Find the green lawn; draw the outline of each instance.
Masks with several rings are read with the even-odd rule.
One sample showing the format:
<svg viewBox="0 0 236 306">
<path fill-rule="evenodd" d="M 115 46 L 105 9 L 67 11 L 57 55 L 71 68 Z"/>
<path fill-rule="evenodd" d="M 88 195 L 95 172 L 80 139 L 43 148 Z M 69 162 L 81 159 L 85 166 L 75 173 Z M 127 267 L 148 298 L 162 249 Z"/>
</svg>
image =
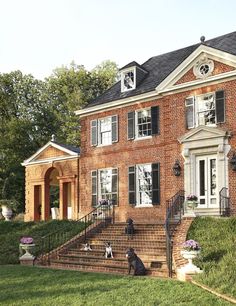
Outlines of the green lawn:
<svg viewBox="0 0 236 306">
<path fill-rule="evenodd" d="M 203 217 L 195 219 L 188 233 L 188 238 L 196 240 L 200 243 L 202 250 L 200 258 L 195 261 L 197 265 L 203 269 L 204 273 L 195 277 L 197 281 L 210 287 L 221 293 L 234 297 L 236 300 L 236 217 L 226 218 L 212 218 L 208 217 L 204 218 Z"/>
<path fill-rule="evenodd" d="M 34 305 L 51 305 L 49 306 L 58 305 L 109 306 L 123 306 L 127 305 L 134 306 L 175 305 L 182 306 L 180 305 L 192 306 L 190 305 L 202 306 L 233 305 L 189 283 L 185 283 L 173 280 L 169 280 L 153 278 L 139 277 L 118 276 L 90 273 L 83 273 L 75 271 L 70 271 L 52 270 L 35 267 L 25 267 L 17 265 L 13 266 L 0 266 L 0 305 Z"/>
</svg>

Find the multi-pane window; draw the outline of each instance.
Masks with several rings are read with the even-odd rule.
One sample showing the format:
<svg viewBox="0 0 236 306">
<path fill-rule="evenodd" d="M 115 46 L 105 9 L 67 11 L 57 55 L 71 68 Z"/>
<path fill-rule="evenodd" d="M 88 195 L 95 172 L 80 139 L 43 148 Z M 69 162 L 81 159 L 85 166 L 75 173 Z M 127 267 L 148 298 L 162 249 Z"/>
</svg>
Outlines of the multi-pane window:
<svg viewBox="0 0 236 306">
<path fill-rule="evenodd" d="M 92 172 L 92 206 L 96 206 L 101 199 L 112 200 L 112 204 L 117 204 L 118 200 L 118 169 L 101 169 L 93 171 Z"/>
<path fill-rule="evenodd" d="M 130 112 L 127 115 L 127 132 L 128 139 L 140 139 L 151 136 L 160 134 L 159 133 L 159 106 L 153 106 L 153 107 Z"/>
<path fill-rule="evenodd" d="M 201 95 L 194 97 L 190 97 L 185 100 L 186 114 L 186 120 L 187 128 L 192 128 L 201 125 L 210 126 L 214 125 L 218 123 L 223 123 L 225 120 L 225 98 L 224 91 L 216 91 L 218 92 Z"/>
<path fill-rule="evenodd" d="M 137 137 L 139 138 L 149 136 L 151 136 L 151 109 L 143 109 L 145 110 L 137 111 L 136 119 L 137 117 L 136 129 L 137 127 Z"/>
<path fill-rule="evenodd" d="M 144 204 L 142 205 L 148 204 L 152 204 L 152 171 L 151 164 L 146 164 L 144 165 L 138 165 L 137 168 L 137 183 L 138 199 L 137 204 L 139 205 Z"/>
<path fill-rule="evenodd" d="M 112 129 L 111 121 L 111 117 L 105 117 L 107 118 L 100 119 L 99 122 L 100 127 L 99 130 L 99 141 L 101 145 L 108 145 L 112 143 L 112 133 L 111 129 Z"/>
<path fill-rule="evenodd" d="M 198 126 L 199 125 L 212 125 L 216 123 L 216 117 L 215 100 L 215 96 L 214 94 L 211 94 L 207 95 L 203 95 L 196 97 L 197 117 Z"/>
<path fill-rule="evenodd" d="M 135 166 L 130 166 L 128 170 L 129 178 L 129 183 L 128 181 L 129 189 L 129 204 L 138 206 L 143 205 L 160 205 L 160 165 L 158 162 L 153 164 L 139 164 Z"/>
<path fill-rule="evenodd" d="M 115 116 L 111 116 L 99 119 L 93 120 L 91 122 L 91 144 L 92 146 L 103 145 L 109 145 L 113 143 L 118 141 L 118 115 L 113 115 Z"/>
</svg>

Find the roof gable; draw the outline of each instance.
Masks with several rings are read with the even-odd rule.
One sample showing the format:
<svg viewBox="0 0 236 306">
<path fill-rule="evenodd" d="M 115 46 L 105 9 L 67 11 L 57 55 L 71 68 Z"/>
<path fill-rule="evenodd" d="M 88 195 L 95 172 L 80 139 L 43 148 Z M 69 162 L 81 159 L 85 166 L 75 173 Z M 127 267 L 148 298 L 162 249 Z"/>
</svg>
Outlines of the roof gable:
<svg viewBox="0 0 236 306">
<path fill-rule="evenodd" d="M 218 50 L 204 45 L 201 45 L 192 53 L 164 80 L 156 88 L 157 92 L 160 93 L 167 92 L 175 90 L 182 89 L 183 87 L 197 85 L 217 80 L 218 78 L 222 78 L 227 77 L 231 75 L 236 75 L 236 56 L 234 55 L 227 54 L 223 51 Z M 212 75 L 206 78 L 200 79 L 195 76 L 193 72 L 193 68 L 196 63 L 204 57 L 206 57 L 214 62 L 217 67 L 213 71 Z M 222 65 L 222 67 L 219 66 Z"/>
<path fill-rule="evenodd" d="M 79 148 L 78 148 L 71 146 L 55 143 L 57 142 L 49 141 L 48 143 L 41 148 L 34 154 L 29 158 L 22 163 L 23 167 L 31 164 L 40 163 L 56 160 L 64 159 L 68 159 L 76 157 L 80 156 L 79 155 Z"/>
</svg>

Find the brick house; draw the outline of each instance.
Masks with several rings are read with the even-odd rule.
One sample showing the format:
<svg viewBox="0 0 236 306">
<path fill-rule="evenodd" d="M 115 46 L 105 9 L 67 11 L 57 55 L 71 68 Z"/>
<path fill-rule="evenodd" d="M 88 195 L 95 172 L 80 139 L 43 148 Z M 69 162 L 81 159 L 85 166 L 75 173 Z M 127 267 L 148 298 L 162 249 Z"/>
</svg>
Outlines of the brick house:
<svg viewBox="0 0 236 306">
<path fill-rule="evenodd" d="M 45 192 L 48 178 L 54 170 L 60 186 L 60 196 L 61 218 L 67 217 L 67 207 L 71 201 L 72 213 L 71 218 L 76 219 L 91 211 L 100 199 L 111 199 L 116 206 L 116 217 L 120 222 L 130 217 L 137 221 L 147 221 L 164 220 L 166 212 L 166 201 L 172 197 L 180 190 L 184 190 L 186 195 L 191 194 L 197 195 L 199 204 L 196 211 L 199 215 L 219 215 L 221 193 L 230 198 L 230 213 L 236 214 L 236 122 L 235 118 L 236 108 L 236 31 L 207 41 L 202 36 L 200 43 L 151 58 L 141 65 L 136 62 L 132 62 L 120 69 L 120 80 L 102 95 L 87 105 L 84 109 L 75 112 L 80 117 L 81 131 L 81 146 L 79 151 L 75 148 L 69 148 L 52 141 L 23 163 L 26 168 L 26 220 L 35 219 L 37 207 L 42 204 L 42 219 L 47 219 L 49 215 L 48 204 L 48 197 Z M 40 173 L 39 177 L 35 177 L 35 173 Z M 40 171 L 35 170 L 36 164 Z M 43 152 L 45 157 L 40 156 Z"/>
</svg>

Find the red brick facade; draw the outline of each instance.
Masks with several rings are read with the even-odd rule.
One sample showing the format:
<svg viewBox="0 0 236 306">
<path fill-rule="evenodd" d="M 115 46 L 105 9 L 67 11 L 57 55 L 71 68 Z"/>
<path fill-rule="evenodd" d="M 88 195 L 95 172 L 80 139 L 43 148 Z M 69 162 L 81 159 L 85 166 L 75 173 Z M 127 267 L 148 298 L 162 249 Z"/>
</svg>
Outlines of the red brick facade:
<svg viewBox="0 0 236 306">
<path fill-rule="evenodd" d="M 171 197 L 179 190 L 184 188 L 184 175 L 183 171 L 184 167 L 181 146 L 177 139 L 188 131 L 185 125 L 185 99 L 190 96 L 213 92 L 220 90 L 225 90 L 226 98 L 225 102 L 226 116 L 226 122 L 217 126 L 226 130 L 231 131 L 233 135 L 236 133 L 236 122 L 233 117 L 236 111 L 236 81 L 229 81 L 169 95 L 159 99 L 143 103 L 139 103 L 94 114 L 81 118 L 81 149 L 82 153 L 80 159 L 81 170 L 80 175 L 80 211 L 84 212 L 91 209 L 91 170 L 107 168 L 118 168 L 119 174 L 119 204 L 117 211 L 120 220 L 124 221 L 129 216 L 135 219 L 152 220 L 165 217 L 166 201 Z M 134 208 L 129 205 L 128 200 L 128 167 L 137 164 L 152 163 L 155 162 L 160 162 L 160 176 L 161 204 L 151 208 Z M 160 108 L 160 134 L 145 140 L 127 140 L 127 113 L 133 110 L 156 106 L 157 104 Z M 92 147 L 90 143 L 90 121 L 96 119 L 112 115 L 118 115 L 119 121 L 119 141 L 109 146 L 97 147 Z M 232 203 L 236 203 L 236 174 L 229 167 L 229 187 Z M 180 177 L 173 176 L 172 168 L 177 158 L 180 162 L 182 170 Z M 232 137 L 229 142 L 233 149 L 236 147 L 236 138 Z"/>
</svg>

